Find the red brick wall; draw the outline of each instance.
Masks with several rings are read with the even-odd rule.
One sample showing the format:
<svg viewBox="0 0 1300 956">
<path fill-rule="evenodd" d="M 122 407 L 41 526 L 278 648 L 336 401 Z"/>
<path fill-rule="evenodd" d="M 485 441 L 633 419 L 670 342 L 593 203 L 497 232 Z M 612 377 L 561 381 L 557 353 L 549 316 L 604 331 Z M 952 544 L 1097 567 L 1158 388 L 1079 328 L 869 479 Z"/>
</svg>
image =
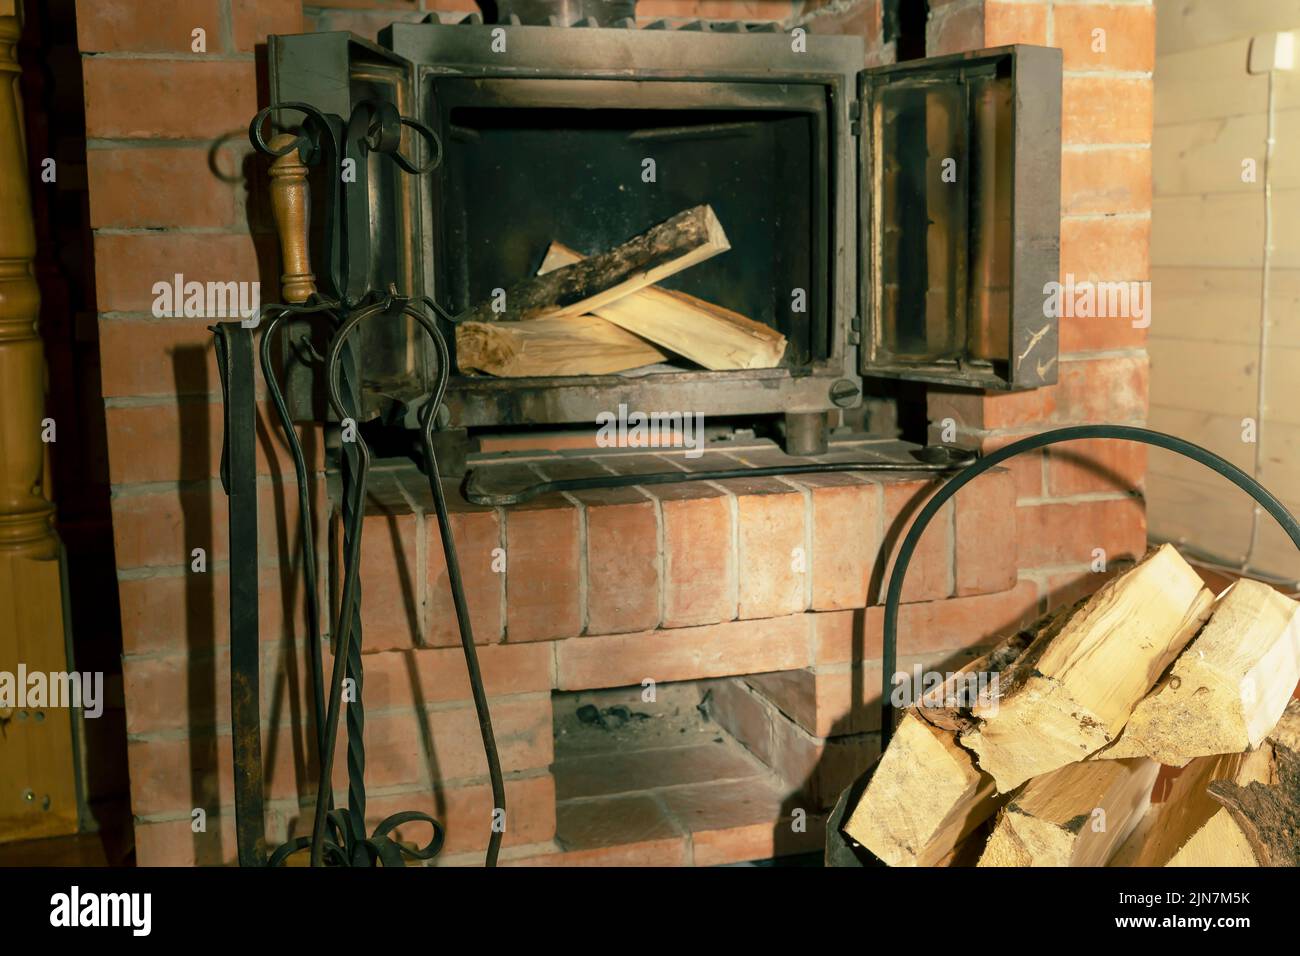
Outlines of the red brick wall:
<svg viewBox="0 0 1300 956">
<path fill-rule="evenodd" d="M 349 28 L 369 36 L 391 20 L 473 9 L 468 0 L 178 0 L 165 11 L 133 0 L 79 2 L 78 29 L 84 58 L 90 192 L 124 646 L 130 768 L 140 861 L 144 863 L 226 862 L 233 857 L 228 716 L 226 502 L 219 485 L 220 395 L 205 319 L 153 318 L 151 286 L 179 272 L 196 281 L 256 279 L 274 290 L 278 271 L 260 161 L 250 156 L 245 131 L 262 93 L 254 48 L 267 32 Z M 879 686 L 879 608 L 865 605 L 924 485 L 830 478 L 682 486 L 653 494 L 591 495 L 507 511 L 461 508 L 455 522 L 508 779 L 507 847 L 547 847 L 556 827 L 551 760 L 550 691 L 766 672 L 786 675 L 751 682 L 729 716 L 737 735 L 819 804 L 871 757 L 870 687 Z M 1143 550 L 1141 503 L 1127 496 L 1145 471 L 1141 453 L 1120 445 L 1024 461 L 964 492 L 926 537 L 909 578 L 901 650 L 904 662 L 949 660 L 1023 618 L 1086 572 L 1096 546 L 1112 557 Z M 418 489 L 394 479 L 366 532 L 366 697 L 373 812 L 425 808 L 448 823 L 448 855 L 481 853 L 490 805 L 468 695 L 446 620 L 445 570 Z M 1149 215 L 1150 7 L 954 1 L 930 23 L 931 52 L 1022 40 L 1067 44 L 1062 270 L 1106 279 L 1145 279 Z M 288 573 L 299 528 L 293 471 L 269 428 L 261 442 L 263 678 L 272 839 L 302 828 L 301 798 L 311 796 L 301 594 Z M 1049 423 L 1143 419 L 1147 362 L 1139 334 L 1111 323 L 1062 319 L 1061 384 L 1022 395 L 931 394 L 930 419 L 953 418 L 962 441 L 989 448 Z M 854 32 L 868 38 L 868 63 L 892 61 L 877 2 L 641 0 L 641 18 L 781 19 L 816 31 Z M 1102 18 L 1127 38 L 1100 62 L 1086 54 L 1089 18 Z M 321 443 L 308 435 L 316 501 L 324 501 Z M 510 570 L 499 576 L 475 557 L 504 546 Z M 810 572 L 794 577 L 786 555 L 805 546 Z M 194 832 L 190 816 L 197 807 L 208 813 L 207 832 Z M 206 31 L 207 52 L 189 52 L 193 29 Z M 194 548 L 206 550 L 206 571 L 191 570 Z"/>
</svg>

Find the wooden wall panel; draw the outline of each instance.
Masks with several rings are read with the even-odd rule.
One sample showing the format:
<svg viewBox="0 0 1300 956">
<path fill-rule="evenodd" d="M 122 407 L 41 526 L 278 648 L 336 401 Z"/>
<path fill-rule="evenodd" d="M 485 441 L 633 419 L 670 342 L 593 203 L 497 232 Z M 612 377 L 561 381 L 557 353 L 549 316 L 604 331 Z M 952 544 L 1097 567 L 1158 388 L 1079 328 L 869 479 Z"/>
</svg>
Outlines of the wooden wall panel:
<svg viewBox="0 0 1300 956">
<path fill-rule="evenodd" d="M 1233 38 L 1246 38 L 1256 33 L 1288 29 L 1300 25 L 1300 0 L 1157 0 L 1157 56 L 1199 49 Z"/>
<path fill-rule="evenodd" d="M 1256 34 L 1300 28 L 1300 0 L 1157 0 L 1152 248 L 1153 318 L 1149 341 L 1151 364 L 1151 426 L 1199 443 L 1255 475 L 1281 499 L 1300 501 L 1300 73 L 1251 74 L 1248 69 L 1251 40 Z M 1300 556 L 1282 540 L 1264 515 L 1252 536 L 1253 504 L 1243 493 L 1197 464 L 1153 451 L 1148 468 L 1149 527 L 1153 538 L 1183 542 L 1196 550 L 1267 573 L 1300 579 Z M 1242 419 L 1257 420 L 1257 444 L 1243 440 Z M 1244 159 L 1255 161 L 1255 181 L 1242 181 Z M 1273 153 L 1268 161 L 1269 109 L 1272 113 Z"/>
<path fill-rule="evenodd" d="M 1153 267 L 1152 272 L 1154 310 L 1149 335 L 1152 340 L 1169 338 L 1210 343 L 1225 343 L 1257 347 L 1259 341 L 1262 285 L 1262 271 L 1223 268 L 1183 267 Z M 1300 272 L 1295 275 L 1295 293 L 1300 297 Z M 1276 281 L 1273 288 L 1274 302 L 1279 301 Z"/>
<path fill-rule="evenodd" d="M 1219 192 L 1172 196 L 1158 196 L 1153 200 L 1151 253 L 1153 266 L 1261 268 L 1263 264 L 1264 229 L 1264 203 L 1261 195 Z M 1233 176 L 1229 169 L 1225 177 Z"/>
<path fill-rule="evenodd" d="M 1258 164 L 1264 158 L 1267 123 L 1264 113 L 1222 117 L 1156 126 L 1153 133 L 1153 179 L 1159 195 L 1184 195 L 1215 192 L 1259 194 L 1263 189 L 1262 176 L 1253 182 L 1243 182 L 1240 176 L 1234 180 L 1231 174 L 1234 169 L 1240 170 L 1244 158 L 1254 158 Z"/>
<path fill-rule="evenodd" d="M 1246 69 L 1250 40 L 1242 40 L 1157 58 L 1154 85 L 1155 125 L 1159 126 L 1241 115 L 1262 114 L 1267 107 L 1268 87 L 1267 77 L 1247 74 Z M 1167 4 L 1158 0 L 1156 5 L 1158 33 L 1168 16 Z"/>
</svg>

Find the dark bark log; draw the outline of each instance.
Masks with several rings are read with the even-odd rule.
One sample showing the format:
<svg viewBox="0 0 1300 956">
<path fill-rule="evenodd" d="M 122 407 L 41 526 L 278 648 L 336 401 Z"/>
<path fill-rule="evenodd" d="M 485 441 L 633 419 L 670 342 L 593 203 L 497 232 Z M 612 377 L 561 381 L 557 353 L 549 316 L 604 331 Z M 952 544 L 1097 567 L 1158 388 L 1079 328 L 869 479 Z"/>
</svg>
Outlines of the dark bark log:
<svg viewBox="0 0 1300 956">
<path fill-rule="evenodd" d="M 600 304 L 645 287 L 729 248 L 725 233 L 709 206 L 703 205 L 682 212 L 607 252 L 589 257 L 575 264 L 523 280 L 505 292 L 504 311 L 495 311 L 493 300 L 481 303 L 461 315 L 457 321 L 478 321 L 525 320 L 545 317 L 581 314 Z"/>
<path fill-rule="evenodd" d="M 1281 744 L 1273 742 L 1277 781 L 1267 785 L 1256 782 L 1243 786 L 1224 780 L 1211 783 L 1207 789 L 1210 796 L 1225 807 L 1241 829 L 1261 866 L 1300 866 L 1300 755 Z"/>
</svg>

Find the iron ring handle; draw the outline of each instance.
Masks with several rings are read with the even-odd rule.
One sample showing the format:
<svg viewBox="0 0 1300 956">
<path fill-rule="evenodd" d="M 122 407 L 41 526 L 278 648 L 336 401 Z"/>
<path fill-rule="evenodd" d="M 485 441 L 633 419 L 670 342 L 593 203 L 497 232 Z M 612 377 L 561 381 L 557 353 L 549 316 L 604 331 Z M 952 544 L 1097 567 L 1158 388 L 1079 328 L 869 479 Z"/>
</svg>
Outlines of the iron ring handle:
<svg viewBox="0 0 1300 956">
<path fill-rule="evenodd" d="M 413 308 L 403 300 L 399 300 L 389 297 L 378 301 L 353 313 L 336 332 L 331 342 L 326 365 L 328 376 L 327 387 L 331 406 L 341 419 L 348 416 L 341 402 L 338 358 L 346 341 L 361 322 L 375 315 L 384 313 L 396 301 L 402 301 L 402 313 L 417 321 L 433 340 L 439 356 L 437 381 L 428 406 L 423 413 L 426 418 L 425 431 L 431 435 L 435 412 L 443 397 L 448 377 L 447 358 L 448 354 L 445 341 L 427 315 Z"/>
<path fill-rule="evenodd" d="M 360 132 L 358 123 L 359 137 L 368 151 L 389 154 L 396 164 L 406 172 L 415 175 L 422 175 L 432 171 L 441 163 L 442 149 L 439 137 L 428 127 L 414 119 L 400 115 L 393 103 L 381 100 L 365 100 L 357 106 L 353 118 L 355 123 L 364 116 L 365 122 L 364 132 Z M 418 166 L 401 153 L 400 147 L 403 127 L 408 127 L 421 136 L 431 151 L 431 158 Z"/>
<path fill-rule="evenodd" d="M 426 437 L 431 439 L 438 406 L 442 403 L 449 375 L 449 354 L 445 340 L 432 320 L 424 313 L 410 306 L 408 301 L 389 297 L 355 312 L 336 332 L 331 344 L 327 360 L 328 380 L 327 384 L 331 406 L 340 417 L 344 417 L 339 390 L 337 357 L 347 339 L 361 322 L 374 315 L 383 313 L 395 302 L 400 301 L 403 314 L 414 319 L 430 337 L 438 354 L 438 366 L 435 385 L 431 393 L 431 400 L 422 412 L 424 419 L 423 430 Z"/>
<path fill-rule="evenodd" d="M 270 115 L 281 110 L 295 110 L 318 122 L 323 130 L 329 131 L 330 127 L 325 115 L 315 107 L 305 102 L 290 102 L 266 107 L 258 111 L 249 126 L 249 139 L 259 151 L 276 158 L 284 156 L 296 149 L 305 163 L 313 159 L 317 148 L 316 142 L 305 133 L 300 133 L 292 143 L 278 149 L 271 147 L 264 138 L 262 127 Z M 307 147 L 306 153 L 302 150 Z"/>
<path fill-rule="evenodd" d="M 1081 439 L 1099 438 L 1135 441 L 1172 451 L 1205 465 L 1245 491 L 1279 523 L 1295 545 L 1300 550 L 1300 523 L 1278 499 L 1254 478 L 1230 462 L 1204 448 L 1168 434 L 1136 426 L 1108 425 L 1082 425 L 1054 429 L 1016 441 L 980 459 L 949 478 L 925 504 L 910 527 L 899 548 L 888 584 L 883 623 L 882 660 L 881 752 L 887 747 L 893 730 L 893 708 L 890 702 L 893 676 L 897 661 L 896 639 L 899 607 L 904 577 L 922 533 L 944 504 L 969 482 L 993 467 L 1019 454 L 1054 444 Z"/>
<path fill-rule="evenodd" d="M 415 175 L 423 175 L 431 172 L 439 166 L 442 160 L 442 147 L 440 138 L 428 127 L 416 120 L 405 117 L 400 117 L 401 125 L 412 129 L 424 139 L 431 152 L 431 158 L 418 167 L 409 160 L 398 150 L 393 151 L 393 160 L 406 172 Z"/>
</svg>

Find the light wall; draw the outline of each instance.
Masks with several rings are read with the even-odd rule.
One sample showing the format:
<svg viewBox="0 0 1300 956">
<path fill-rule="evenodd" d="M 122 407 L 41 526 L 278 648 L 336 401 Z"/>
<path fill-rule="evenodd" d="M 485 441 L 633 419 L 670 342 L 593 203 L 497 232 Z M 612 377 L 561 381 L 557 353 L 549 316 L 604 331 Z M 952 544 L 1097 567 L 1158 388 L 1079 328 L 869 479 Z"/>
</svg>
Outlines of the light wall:
<svg viewBox="0 0 1300 956">
<path fill-rule="evenodd" d="M 1154 307 L 1148 345 L 1151 364 L 1150 426 L 1202 444 L 1252 474 L 1294 510 L 1300 510 L 1300 71 L 1250 72 L 1251 39 L 1276 31 L 1300 30 L 1300 0 L 1157 0 L 1152 261 Z M 1151 537 L 1176 541 L 1221 561 L 1289 579 L 1300 579 L 1300 556 L 1267 513 L 1257 515 L 1250 498 L 1200 465 L 1163 452 L 1151 452 L 1147 488 Z"/>
</svg>

